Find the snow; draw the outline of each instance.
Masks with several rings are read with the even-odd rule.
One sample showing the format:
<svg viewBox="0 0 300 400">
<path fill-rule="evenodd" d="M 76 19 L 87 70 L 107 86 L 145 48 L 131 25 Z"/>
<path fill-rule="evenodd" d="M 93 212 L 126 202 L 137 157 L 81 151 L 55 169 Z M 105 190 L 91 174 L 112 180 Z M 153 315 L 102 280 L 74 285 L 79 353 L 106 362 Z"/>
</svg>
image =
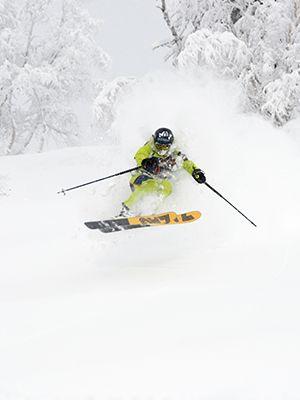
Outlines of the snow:
<svg viewBox="0 0 300 400">
<path fill-rule="evenodd" d="M 285 130 L 273 127 L 259 116 L 240 114 L 240 91 L 236 83 L 218 80 L 207 73 L 198 81 L 165 72 L 146 76 L 122 102 L 112 131 L 99 146 L 72 148 L 40 154 L 5 157 L 0 158 L 0 183 L 8 195 L 0 195 L 0 234 L 1 252 L 0 277 L 0 399 L 114 399 L 259 399 L 296 399 L 300 396 L 299 383 L 300 328 L 299 217 L 300 191 L 298 183 L 299 163 L 299 119 Z M 126 175 L 60 196 L 57 191 L 134 166 L 132 155 L 156 127 L 169 125 L 174 131 L 182 148 L 207 174 L 207 181 L 258 224 L 256 229 L 207 188 L 198 185 L 184 172 L 180 173 L 172 196 L 159 207 L 179 211 L 198 209 L 203 213 L 202 219 L 190 225 L 144 229 L 107 235 L 86 229 L 82 222 L 115 214 L 129 191 Z"/>
</svg>

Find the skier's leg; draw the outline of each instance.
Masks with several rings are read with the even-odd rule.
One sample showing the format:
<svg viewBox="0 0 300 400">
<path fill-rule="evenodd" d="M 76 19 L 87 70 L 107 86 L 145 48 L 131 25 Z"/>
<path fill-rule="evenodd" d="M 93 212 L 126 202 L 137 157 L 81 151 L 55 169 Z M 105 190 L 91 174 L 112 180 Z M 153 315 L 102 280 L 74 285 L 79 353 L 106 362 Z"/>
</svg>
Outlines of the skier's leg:
<svg viewBox="0 0 300 400">
<path fill-rule="evenodd" d="M 162 180 L 158 183 L 159 187 L 159 193 L 163 195 L 164 197 L 168 197 L 172 192 L 173 190 L 172 185 L 170 181 L 166 179 L 165 179 L 163 180 Z"/>
<path fill-rule="evenodd" d="M 152 180 L 152 178 L 147 175 L 143 174 L 138 174 L 134 176 L 133 176 L 130 181 L 130 186 L 132 193 L 127 200 L 122 203 L 124 208 L 128 210 L 129 210 L 139 199 L 142 195 L 139 190 L 142 184 L 150 180 Z"/>
<path fill-rule="evenodd" d="M 148 179 L 139 184 L 134 183 L 134 191 L 127 200 L 122 203 L 130 209 L 137 202 L 146 195 L 156 193 L 165 197 L 169 196 L 172 192 L 172 185 L 169 180 L 153 179 Z"/>
</svg>

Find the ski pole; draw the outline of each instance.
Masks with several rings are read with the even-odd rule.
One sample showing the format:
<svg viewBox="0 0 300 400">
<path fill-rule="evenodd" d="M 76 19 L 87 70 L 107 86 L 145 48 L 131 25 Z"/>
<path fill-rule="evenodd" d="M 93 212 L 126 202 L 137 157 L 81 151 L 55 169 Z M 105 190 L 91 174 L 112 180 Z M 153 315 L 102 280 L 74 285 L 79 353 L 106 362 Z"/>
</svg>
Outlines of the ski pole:
<svg viewBox="0 0 300 400">
<path fill-rule="evenodd" d="M 57 194 L 61 194 L 61 193 L 65 195 L 66 193 L 67 192 L 76 189 L 98 182 L 111 178 L 128 173 L 139 169 L 142 167 L 135 167 L 118 173 L 95 180 L 73 187 L 66 189 L 62 189 L 61 191 L 57 192 Z"/>
<path fill-rule="evenodd" d="M 246 219 L 253 225 L 256 227 L 258 226 L 252 221 L 237 208 L 230 202 L 224 197 L 215 189 L 210 185 L 206 182 L 204 184 L 215 193 L 224 200 L 237 211 Z"/>
</svg>

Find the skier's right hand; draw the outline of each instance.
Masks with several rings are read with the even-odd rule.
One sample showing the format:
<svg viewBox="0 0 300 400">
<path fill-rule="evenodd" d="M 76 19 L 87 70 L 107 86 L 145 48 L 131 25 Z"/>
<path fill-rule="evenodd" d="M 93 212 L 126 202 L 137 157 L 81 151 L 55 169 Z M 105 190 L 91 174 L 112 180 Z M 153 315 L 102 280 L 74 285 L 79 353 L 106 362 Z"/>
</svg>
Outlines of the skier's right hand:
<svg viewBox="0 0 300 400">
<path fill-rule="evenodd" d="M 204 172 L 198 168 L 194 169 L 194 170 L 192 174 L 193 178 L 199 183 L 202 184 L 206 182 L 206 178 Z"/>
<path fill-rule="evenodd" d="M 160 170 L 159 165 L 159 159 L 156 157 L 150 157 L 150 158 L 143 159 L 141 164 L 144 169 L 148 172 L 152 174 L 157 174 L 159 171 Z"/>
</svg>

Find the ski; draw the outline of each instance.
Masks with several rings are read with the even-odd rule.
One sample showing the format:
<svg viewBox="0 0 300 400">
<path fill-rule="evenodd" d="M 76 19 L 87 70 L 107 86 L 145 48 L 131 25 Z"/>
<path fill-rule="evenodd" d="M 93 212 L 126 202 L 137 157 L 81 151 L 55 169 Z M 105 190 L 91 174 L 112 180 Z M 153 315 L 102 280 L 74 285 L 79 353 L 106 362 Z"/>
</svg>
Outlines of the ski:
<svg viewBox="0 0 300 400">
<path fill-rule="evenodd" d="M 182 213 L 178 214 L 174 212 L 167 212 L 159 214 L 147 215 L 136 216 L 124 218 L 120 217 L 104 220 L 85 222 L 85 224 L 88 228 L 93 230 L 97 229 L 104 233 L 109 233 L 145 227 L 151 227 L 169 225 L 175 225 L 189 223 L 195 221 L 201 217 L 201 213 L 198 211 L 189 211 L 191 212 Z"/>
</svg>

